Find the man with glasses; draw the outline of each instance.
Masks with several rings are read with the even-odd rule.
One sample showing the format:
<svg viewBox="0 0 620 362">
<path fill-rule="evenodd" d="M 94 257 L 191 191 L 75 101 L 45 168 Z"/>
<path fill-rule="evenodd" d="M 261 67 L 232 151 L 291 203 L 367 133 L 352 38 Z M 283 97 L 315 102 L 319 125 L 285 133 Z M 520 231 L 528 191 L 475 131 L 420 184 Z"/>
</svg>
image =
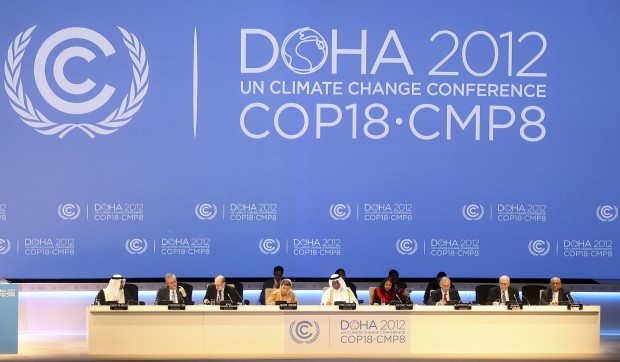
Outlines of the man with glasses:
<svg viewBox="0 0 620 362">
<path fill-rule="evenodd" d="M 540 301 L 540 305 L 557 305 L 561 304 L 570 303 L 572 299 L 570 295 L 570 291 L 567 289 L 563 289 L 561 281 L 559 277 L 554 277 L 550 279 L 550 287 L 543 291 Z"/>
<path fill-rule="evenodd" d="M 191 304 L 189 298 L 189 297 L 183 287 L 177 286 L 177 279 L 174 273 L 167 273 L 165 276 L 165 281 L 167 286 L 159 289 L 156 296 L 156 304 L 167 304 L 172 303 L 187 304 Z"/>
<path fill-rule="evenodd" d="M 496 304 L 504 304 L 512 302 L 521 303 L 518 290 L 510 286 L 510 277 L 504 275 L 499 278 L 499 287 L 494 287 L 490 289 L 486 302 L 487 305 Z"/>
</svg>

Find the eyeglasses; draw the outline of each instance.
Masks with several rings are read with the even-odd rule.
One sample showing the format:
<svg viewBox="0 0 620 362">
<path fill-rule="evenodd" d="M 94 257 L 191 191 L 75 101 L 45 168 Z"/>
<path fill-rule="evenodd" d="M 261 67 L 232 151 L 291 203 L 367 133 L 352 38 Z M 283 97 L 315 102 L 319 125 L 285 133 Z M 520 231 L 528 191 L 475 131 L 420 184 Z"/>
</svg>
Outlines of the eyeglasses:
<svg viewBox="0 0 620 362">
<path fill-rule="evenodd" d="M 559 285 L 562 283 L 558 282 L 553 282 L 549 284 L 553 285 Z"/>
</svg>

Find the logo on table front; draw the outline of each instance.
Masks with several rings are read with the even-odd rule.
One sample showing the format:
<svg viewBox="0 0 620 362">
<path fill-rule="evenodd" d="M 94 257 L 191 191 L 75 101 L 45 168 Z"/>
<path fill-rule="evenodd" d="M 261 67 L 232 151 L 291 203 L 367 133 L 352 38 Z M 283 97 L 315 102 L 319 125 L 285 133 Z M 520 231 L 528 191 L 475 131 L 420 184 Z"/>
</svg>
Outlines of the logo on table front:
<svg viewBox="0 0 620 362">
<path fill-rule="evenodd" d="M 131 239 L 132 238 L 126 240 L 125 247 L 126 249 L 129 254 L 143 254 L 148 248 L 148 243 L 146 239 L 135 238 Z"/>
<path fill-rule="evenodd" d="M 481 220 L 484 215 L 484 207 L 480 204 L 469 204 L 464 206 L 463 205 L 462 211 L 463 217 L 467 220 L 472 221 L 476 221 Z"/>
<path fill-rule="evenodd" d="M 404 238 L 406 239 L 401 239 L 397 240 L 396 245 L 396 249 L 400 254 L 405 255 L 411 255 L 415 253 L 417 251 L 418 245 L 417 241 L 414 239 L 410 239 Z"/>
<path fill-rule="evenodd" d="M 145 50 L 136 36 L 122 28 L 118 27 L 125 45 L 128 50 L 133 76 L 128 94 L 124 96 L 119 106 L 110 112 L 111 106 L 109 104 L 116 89 L 108 84 L 98 85 L 85 74 L 75 74 L 76 70 L 85 69 L 81 63 L 90 63 L 98 57 L 92 50 L 79 44 L 87 41 L 107 58 L 115 54 L 116 50 L 107 38 L 92 29 L 77 27 L 61 29 L 50 36 L 39 46 L 34 59 L 34 81 L 41 96 L 53 109 L 45 110 L 33 102 L 23 86 L 21 76 L 30 72 L 23 69 L 22 63 L 36 26 L 33 26 L 17 35 L 9 47 L 7 58 L 4 65 L 5 87 L 11 106 L 24 123 L 43 135 L 57 135 L 61 139 L 71 131 L 77 129 L 82 131 L 92 138 L 96 135 L 107 135 L 115 132 L 121 127 L 127 124 L 140 109 L 148 89 L 149 68 Z M 74 79 L 87 79 L 80 83 L 73 83 Z M 96 87 L 100 89 L 99 94 L 93 95 Z M 127 74 L 131 74 L 129 66 L 127 63 Z M 90 118 L 88 123 L 83 122 L 86 118 Z M 110 109 L 102 109 L 106 104 Z M 103 71 L 98 76 L 106 75 Z M 82 62 L 74 61 L 79 58 Z"/>
<path fill-rule="evenodd" d="M 6 254 L 10 251 L 11 247 L 11 243 L 9 239 L 1 239 L 0 237 L 0 255 L 2 255 Z"/>
<path fill-rule="evenodd" d="M 78 218 L 80 214 L 80 208 L 79 204 L 75 203 L 70 203 L 66 204 L 60 204 L 58 207 L 58 213 L 59 217 L 65 220 L 74 220 Z"/>
<path fill-rule="evenodd" d="M 276 254 L 280 249 L 281 245 L 279 239 L 274 239 L 269 238 L 265 239 L 261 239 L 259 242 L 259 248 L 262 253 L 267 255 L 270 254 Z"/>
<path fill-rule="evenodd" d="M 347 204 L 332 204 L 330 207 L 329 212 L 332 219 L 337 220 L 346 220 L 350 217 L 351 213 L 351 207 Z"/>
<path fill-rule="evenodd" d="M 529 252 L 534 256 L 544 256 L 548 254 L 551 249 L 551 244 L 546 240 L 531 240 L 528 245 Z"/>
<path fill-rule="evenodd" d="M 195 208 L 195 214 L 199 220 L 210 220 L 214 219 L 217 214 L 217 207 L 215 204 L 209 203 L 204 203 L 202 204 L 197 204 Z"/>
<path fill-rule="evenodd" d="M 311 321 L 303 320 L 298 322 L 296 321 L 291 323 L 289 329 L 289 335 L 293 341 L 299 344 L 310 344 L 316 341 L 320 334 L 320 329 L 319 324 L 315 321 Z"/>
<path fill-rule="evenodd" d="M 611 222 L 615 220 L 618 216 L 618 207 L 613 205 L 601 205 L 597 207 L 596 213 L 597 217 L 600 221 L 607 222 Z"/>
</svg>

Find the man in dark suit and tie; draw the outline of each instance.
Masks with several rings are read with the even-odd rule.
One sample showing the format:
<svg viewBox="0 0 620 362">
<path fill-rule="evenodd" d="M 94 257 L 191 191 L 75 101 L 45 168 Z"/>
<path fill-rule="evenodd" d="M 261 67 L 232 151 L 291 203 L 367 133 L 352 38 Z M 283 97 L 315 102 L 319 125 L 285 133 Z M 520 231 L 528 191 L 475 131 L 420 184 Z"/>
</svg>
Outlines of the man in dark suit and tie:
<svg viewBox="0 0 620 362">
<path fill-rule="evenodd" d="M 540 305 L 558 305 L 562 303 L 571 303 L 570 290 L 562 288 L 562 284 L 559 277 L 553 277 L 550 281 L 550 287 L 543 291 L 540 301 Z"/>
<path fill-rule="evenodd" d="M 459 293 L 455 288 L 451 288 L 451 281 L 449 277 L 446 276 L 441 278 L 439 282 L 440 288 L 431 292 L 428 300 L 426 305 L 447 305 L 450 301 L 455 302 L 461 301 Z"/>
<path fill-rule="evenodd" d="M 486 303 L 488 305 L 494 304 L 496 302 L 501 304 L 505 304 L 507 302 L 512 302 L 521 303 L 518 290 L 510 286 L 510 277 L 504 275 L 499 278 L 499 287 L 494 287 L 490 289 L 489 294 L 487 298 Z"/>
<path fill-rule="evenodd" d="M 241 298 L 232 286 L 226 285 L 226 280 L 224 276 L 218 275 L 214 280 L 214 284 L 208 284 L 205 296 L 203 300 L 203 304 L 211 304 L 211 301 L 214 301 L 216 305 L 223 301 L 232 301 L 233 304 L 237 304 L 242 302 Z"/>
<path fill-rule="evenodd" d="M 266 299 L 265 293 L 266 289 L 271 288 L 276 289 L 280 288 L 280 281 L 282 280 L 284 271 L 283 267 L 278 265 L 274 267 L 273 274 L 274 278 L 264 281 L 259 298 L 260 304 L 265 305 L 265 297 Z"/>
<path fill-rule="evenodd" d="M 156 304 L 178 303 L 181 304 L 191 304 L 189 297 L 183 287 L 177 287 L 177 279 L 174 273 L 167 273 L 165 276 L 165 281 L 167 286 L 159 289 L 156 296 Z"/>
</svg>

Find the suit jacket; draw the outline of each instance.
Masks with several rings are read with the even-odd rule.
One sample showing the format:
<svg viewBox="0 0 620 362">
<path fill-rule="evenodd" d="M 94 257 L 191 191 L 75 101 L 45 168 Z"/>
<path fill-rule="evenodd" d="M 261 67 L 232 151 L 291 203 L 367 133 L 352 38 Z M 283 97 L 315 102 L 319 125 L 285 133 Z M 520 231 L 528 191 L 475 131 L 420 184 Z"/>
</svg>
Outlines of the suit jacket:
<svg viewBox="0 0 620 362">
<path fill-rule="evenodd" d="M 266 280 L 263 283 L 263 284 L 259 298 L 259 300 L 260 304 L 264 305 L 266 303 L 265 298 L 265 292 L 267 288 L 276 288 L 275 286 L 275 282 L 274 278 L 270 278 L 272 279 Z"/>
<path fill-rule="evenodd" d="M 440 289 L 436 289 L 430 293 L 430 296 L 427 302 L 427 305 L 435 305 L 440 301 L 443 299 L 443 291 Z M 452 301 L 460 301 L 461 299 L 458 291 L 455 289 L 450 288 L 448 295 L 449 295 L 449 300 Z"/>
<path fill-rule="evenodd" d="M 169 302 L 170 300 L 170 295 L 169 288 L 167 287 L 161 287 L 157 292 L 156 299 L 156 303 L 159 304 L 162 302 Z M 183 297 L 177 288 L 176 294 L 177 292 L 177 298 L 179 303 L 184 304 L 191 304 L 191 300 L 189 299 L 189 295 L 186 295 L 186 297 Z"/>
<path fill-rule="evenodd" d="M 549 305 L 553 299 L 552 291 L 549 287 L 547 289 L 543 291 L 540 301 L 540 305 Z M 558 291 L 559 295 L 558 296 L 558 302 L 571 302 L 571 299 L 569 299 L 570 291 L 567 289 L 560 288 Z"/>
<path fill-rule="evenodd" d="M 225 285 L 223 293 L 224 300 L 232 300 L 232 302 L 236 304 L 238 303 L 242 303 L 242 301 L 238 294 L 232 286 Z M 207 300 L 217 300 L 217 292 L 215 284 L 208 284 L 205 296 L 202 301 Z"/>
<path fill-rule="evenodd" d="M 486 301 L 486 304 L 489 305 L 493 304 L 493 302 L 500 301 L 501 299 L 500 287 L 494 287 L 490 289 L 489 294 Z M 518 290 L 515 288 L 509 286 L 508 289 L 508 301 L 512 301 L 516 301 L 517 303 L 521 303 L 521 299 L 520 299 Z M 515 296 L 517 299 L 515 300 Z"/>
</svg>

